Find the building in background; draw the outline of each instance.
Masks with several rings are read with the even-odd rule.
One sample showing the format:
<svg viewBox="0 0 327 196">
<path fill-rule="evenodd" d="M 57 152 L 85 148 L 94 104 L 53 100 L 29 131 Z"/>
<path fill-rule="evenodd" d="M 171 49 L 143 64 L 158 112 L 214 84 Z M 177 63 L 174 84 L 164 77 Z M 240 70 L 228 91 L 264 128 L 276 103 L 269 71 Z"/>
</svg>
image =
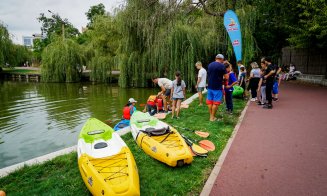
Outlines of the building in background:
<svg viewBox="0 0 327 196">
<path fill-rule="evenodd" d="M 23 36 L 23 45 L 29 48 L 32 48 L 33 46 L 33 41 L 36 39 L 43 39 L 43 38 L 42 34 L 34 34 L 31 36 Z"/>
<path fill-rule="evenodd" d="M 34 37 L 32 36 L 23 36 L 23 45 L 29 48 L 33 47 L 33 41 Z"/>
</svg>

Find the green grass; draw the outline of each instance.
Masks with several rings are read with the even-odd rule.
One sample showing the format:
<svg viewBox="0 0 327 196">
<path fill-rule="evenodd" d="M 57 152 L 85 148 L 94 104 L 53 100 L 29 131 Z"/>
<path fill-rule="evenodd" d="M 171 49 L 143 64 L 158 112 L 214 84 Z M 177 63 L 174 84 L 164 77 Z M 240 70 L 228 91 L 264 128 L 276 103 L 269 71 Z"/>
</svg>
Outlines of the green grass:
<svg viewBox="0 0 327 196">
<path fill-rule="evenodd" d="M 40 71 L 36 70 L 32 70 L 20 69 L 7 68 L 3 68 L 3 72 L 2 73 L 17 74 L 40 74 Z"/>
<path fill-rule="evenodd" d="M 208 158 L 194 157 L 192 164 L 178 168 L 172 168 L 146 155 L 135 143 L 130 133 L 122 137 L 133 153 L 138 167 L 140 179 L 141 195 L 199 195 L 211 171 L 219 157 L 230 136 L 237 122 L 238 118 L 246 103 L 245 101 L 234 99 L 234 115 L 223 114 L 225 109 L 225 105 L 220 106 L 217 117 L 223 119 L 218 122 L 209 122 L 209 116 L 207 106 L 198 107 L 198 101 L 194 101 L 189 109 L 182 110 L 180 119 L 171 119 L 169 114 L 166 122 L 172 125 L 181 126 L 192 129 L 206 131 L 211 134 L 207 139 L 211 140 L 216 146 L 216 151 L 210 152 Z M 25 167 L 3 178 L 0 178 L 0 189 L 4 190 L 11 195 L 88 195 L 90 194 L 83 182 L 78 170 L 76 153 L 71 153 L 56 158 L 43 164 Z M 181 130 L 179 131 L 194 140 L 202 140 L 192 132 Z"/>
</svg>

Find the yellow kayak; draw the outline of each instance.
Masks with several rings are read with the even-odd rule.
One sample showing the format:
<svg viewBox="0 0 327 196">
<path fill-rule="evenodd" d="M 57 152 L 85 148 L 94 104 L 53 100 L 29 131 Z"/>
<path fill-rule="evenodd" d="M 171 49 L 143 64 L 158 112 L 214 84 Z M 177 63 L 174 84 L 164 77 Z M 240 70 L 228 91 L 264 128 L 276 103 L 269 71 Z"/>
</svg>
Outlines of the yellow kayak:
<svg viewBox="0 0 327 196">
<path fill-rule="evenodd" d="M 147 113 L 137 111 L 132 114 L 130 123 L 132 135 L 137 144 L 145 153 L 158 160 L 168 165 L 173 167 L 177 166 L 181 166 L 185 164 L 189 164 L 193 161 L 193 157 L 190 151 L 188 146 L 182 137 L 177 130 L 165 123 L 161 121 L 156 118 L 151 116 Z"/>
<path fill-rule="evenodd" d="M 77 151 L 78 151 L 78 163 L 80 172 L 84 182 L 93 195 L 102 195 L 135 196 L 140 195 L 139 177 L 136 164 L 133 156 L 131 152 L 124 142 L 117 133 L 114 132 L 112 128 L 100 121 L 94 118 L 90 118 L 85 124 L 82 129 L 79 136 Z"/>
</svg>

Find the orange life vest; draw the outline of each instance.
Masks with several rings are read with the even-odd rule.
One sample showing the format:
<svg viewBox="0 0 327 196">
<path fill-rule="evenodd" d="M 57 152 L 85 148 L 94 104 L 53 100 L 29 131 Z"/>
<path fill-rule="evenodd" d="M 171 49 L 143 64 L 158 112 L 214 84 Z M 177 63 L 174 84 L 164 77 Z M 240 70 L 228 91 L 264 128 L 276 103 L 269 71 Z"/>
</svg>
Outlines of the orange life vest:
<svg viewBox="0 0 327 196">
<path fill-rule="evenodd" d="M 131 109 L 133 106 L 133 105 L 129 106 L 125 106 L 123 109 L 123 118 L 127 120 L 130 120 L 131 114 L 130 115 Z"/>
</svg>

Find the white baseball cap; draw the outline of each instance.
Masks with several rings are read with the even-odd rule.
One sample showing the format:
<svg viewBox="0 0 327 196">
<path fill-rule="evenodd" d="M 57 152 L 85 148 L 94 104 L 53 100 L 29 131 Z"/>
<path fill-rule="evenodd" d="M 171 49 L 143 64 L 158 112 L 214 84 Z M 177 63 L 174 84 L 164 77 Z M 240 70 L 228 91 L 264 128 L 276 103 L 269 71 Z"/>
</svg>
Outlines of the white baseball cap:
<svg viewBox="0 0 327 196">
<path fill-rule="evenodd" d="M 218 59 L 224 59 L 224 56 L 221 54 L 217 54 L 216 57 Z"/>
<path fill-rule="evenodd" d="M 133 98 L 131 98 L 127 101 L 130 103 L 137 103 L 137 101 Z"/>
</svg>

